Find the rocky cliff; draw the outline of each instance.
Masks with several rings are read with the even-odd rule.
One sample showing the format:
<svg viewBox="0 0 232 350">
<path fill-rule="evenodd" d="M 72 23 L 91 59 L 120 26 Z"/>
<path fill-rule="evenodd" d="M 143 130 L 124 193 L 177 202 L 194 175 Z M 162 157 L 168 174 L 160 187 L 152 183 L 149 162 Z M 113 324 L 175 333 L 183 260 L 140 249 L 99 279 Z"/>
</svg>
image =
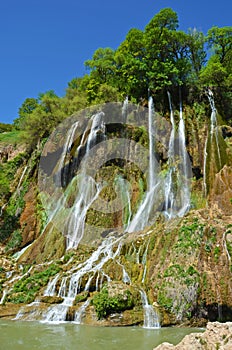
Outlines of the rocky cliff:
<svg viewBox="0 0 232 350">
<path fill-rule="evenodd" d="M 39 307 L 28 307 L 24 311 L 25 318 L 40 319 L 52 305 L 58 305 L 64 301 L 64 296 L 60 291 L 66 277 L 66 292 L 71 284 L 72 274 L 78 275 L 78 268 L 88 263 L 96 247 L 101 247 L 103 240 L 112 237 L 113 242 L 110 250 L 99 250 L 99 255 L 91 266 L 80 276 L 78 294 L 80 298 L 67 308 L 66 320 L 73 320 L 76 312 L 85 304 L 82 320 L 87 323 L 106 325 L 127 325 L 143 323 L 143 303 L 141 299 L 141 290 L 146 293 L 149 303 L 159 316 L 160 324 L 165 326 L 178 324 L 191 325 L 204 325 L 209 321 L 230 321 L 232 317 L 232 281 L 231 277 L 232 231 L 232 184 L 231 141 L 232 137 L 229 126 L 218 127 L 219 142 L 207 143 L 207 131 L 210 118 L 201 114 L 192 116 L 193 110 L 186 107 L 186 142 L 188 153 L 192 161 L 191 208 L 184 217 L 176 217 L 167 221 L 160 213 L 151 225 L 136 233 L 126 233 L 117 227 L 122 227 L 125 214 L 121 211 L 101 216 L 91 208 L 87 211 L 86 222 L 96 227 L 109 225 L 114 230 L 99 232 L 93 245 L 83 244 L 66 252 L 67 241 L 58 226 L 47 222 L 47 214 L 43 207 L 45 193 L 39 193 L 37 183 L 38 167 L 42 145 L 29 155 L 24 152 L 13 154 L 11 144 L 1 152 L 1 166 L 10 180 L 10 189 L 1 197 L 0 236 L 1 240 L 0 263 L 0 317 L 12 317 L 24 306 L 38 299 Z M 146 188 L 145 178 L 139 169 L 118 159 L 102 167 L 99 177 L 104 177 L 110 184 L 109 189 L 101 193 L 102 199 L 110 201 L 113 197 L 114 178 L 121 174 L 132 182 L 132 210 L 136 208 L 136 203 Z M 112 124 L 107 131 L 109 137 L 115 134 L 123 135 L 145 147 L 148 143 L 148 136 L 143 128 L 124 128 Z M 160 142 L 157 149 L 163 172 L 169 155 Z M 54 284 L 54 298 L 45 290 L 57 275 L 57 280 Z M 59 214 L 62 220 L 74 201 L 70 194 L 67 207 Z M 130 142 L 128 148 L 128 153 L 133 151 L 134 143 Z M 50 149 L 50 153 L 59 151 Z M 87 238 L 92 232 L 86 232 Z"/>
</svg>

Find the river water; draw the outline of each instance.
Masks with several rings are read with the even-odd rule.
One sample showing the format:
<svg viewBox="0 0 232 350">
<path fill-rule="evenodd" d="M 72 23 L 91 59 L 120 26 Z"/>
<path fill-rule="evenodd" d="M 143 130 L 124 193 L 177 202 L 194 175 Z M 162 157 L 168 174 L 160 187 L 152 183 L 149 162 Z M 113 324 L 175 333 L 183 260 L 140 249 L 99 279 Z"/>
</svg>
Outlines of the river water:
<svg viewBox="0 0 232 350">
<path fill-rule="evenodd" d="M 140 350 L 151 350 L 156 346 L 165 341 L 176 344 L 187 334 L 194 332 L 199 332 L 203 329 L 189 328 L 174 328 L 148 329 L 144 329 L 140 327 L 98 327 L 79 325 L 70 323 L 56 324 L 44 324 L 37 322 L 8 321 L 0 320 L 0 350 L 39 350 L 43 349 L 54 350 Z"/>
</svg>

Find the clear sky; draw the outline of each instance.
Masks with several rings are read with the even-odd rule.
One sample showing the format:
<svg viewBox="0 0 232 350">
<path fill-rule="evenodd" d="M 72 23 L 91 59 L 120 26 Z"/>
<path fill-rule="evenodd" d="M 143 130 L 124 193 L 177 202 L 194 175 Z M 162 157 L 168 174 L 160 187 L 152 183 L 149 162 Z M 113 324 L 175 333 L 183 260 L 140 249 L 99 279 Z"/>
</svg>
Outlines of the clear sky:
<svg viewBox="0 0 232 350">
<path fill-rule="evenodd" d="M 163 8 L 170 7 L 178 13 L 180 29 L 185 30 L 195 27 L 205 33 L 214 25 L 220 26 L 232 26 L 232 0 L 226 0 L 97 0 L 0 0 L 0 118 L 0 122 L 10 123 L 17 117 L 18 109 L 27 97 L 37 97 L 39 93 L 52 89 L 60 96 L 64 95 L 68 82 L 75 77 L 85 75 L 84 61 L 91 58 L 95 50 L 99 47 L 111 47 L 115 50 L 124 39 L 130 28 L 138 28 L 143 30 L 153 16 Z"/>
</svg>

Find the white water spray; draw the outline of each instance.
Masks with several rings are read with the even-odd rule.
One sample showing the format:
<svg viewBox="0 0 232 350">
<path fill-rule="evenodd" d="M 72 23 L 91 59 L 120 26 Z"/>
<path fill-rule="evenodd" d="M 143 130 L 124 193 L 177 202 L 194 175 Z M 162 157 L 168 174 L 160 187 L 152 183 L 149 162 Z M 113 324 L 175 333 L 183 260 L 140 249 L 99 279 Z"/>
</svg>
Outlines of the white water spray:
<svg viewBox="0 0 232 350">
<path fill-rule="evenodd" d="M 179 147 L 179 171 L 180 177 L 179 175 L 180 189 L 180 208 L 178 212 L 178 216 L 182 216 L 189 210 L 190 206 L 190 196 L 189 181 L 188 176 L 189 178 L 188 169 L 188 161 L 186 147 L 185 128 L 182 109 L 182 104 L 180 101 L 180 118 L 178 131 Z"/>
<path fill-rule="evenodd" d="M 165 198 L 164 212 L 166 217 L 170 220 L 174 215 L 174 201 L 175 197 L 173 187 L 173 176 L 176 170 L 175 167 L 175 152 L 174 148 L 175 136 L 175 127 L 174 114 L 172 106 L 171 97 L 170 93 L 168 91 L 168 96 L 170 112 L 171 130 L 169 142 L 168 155 L 168 173 L 167 173 L 164 186 Z"/>
<path fill-rule="evenodd" d="M 153 209 L 154 208 L 155 200 L 159 200 L 157 193 L 158 193 L 158 189 L 160 185 L 160 181 L 157 174 L 156 164 L 157 164 L 155 157 L 154 150 L 155 141 L 154 138 L 154 117 L 155 115 L 154 110 L 154 106 L 152 97 L 150 97 L 149 100 L 148 120 L 149 130 L 149 162 L 148 185 L 148 189 L 144 196 L 142 201 L 127 230 L 128 232 L 132 232 L 141 230 L 145 228 L 149 224 L 149 220 Z"/>
<path fill-rule="evenodd" d="M 144 290 L 140 290 L 141 298 L 144 310 L 144 323 L 143 327 L 146 328 L 151 329 L 156 328 L 160 328 L 160 324 L 158 315 L 152 306 L 148 302 L 147 296 Z"/>
</svg>

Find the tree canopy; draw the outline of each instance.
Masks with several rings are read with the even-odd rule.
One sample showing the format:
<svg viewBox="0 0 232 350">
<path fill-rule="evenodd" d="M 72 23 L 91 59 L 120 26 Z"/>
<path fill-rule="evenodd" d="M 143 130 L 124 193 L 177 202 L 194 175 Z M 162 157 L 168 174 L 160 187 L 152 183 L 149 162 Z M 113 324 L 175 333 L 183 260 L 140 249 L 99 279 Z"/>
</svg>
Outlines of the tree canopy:
<svg viewBox="0 0 232 350">
<path fill-rule="evenodd" d="M 130 29 L 124 40 L 115 50 L 109 47 L 97 49 L 91 58 L 84 63 L 89 73 L 81 77 L 73 78 L 68 84 L 65 96 L 59 98 L 52 90 L 41 94 L 36 98 L 27 98 L 19 109 L 19 116 L 14 123 L 17 128 L 24 130 L 30 143 L 34 145 L 42 138 L 48 136 L 58 123 L 75 112 L 92 104 L 117 101 L 121 101 L 127 96 L 134 102 L 147 101 L 148 89 L 154 96 L 156 101 L 160 101 L 160 108 L 167 90 L 171 90 L 174 100 L 179 98 L 179 87 L 182 87 L 182 95 L 184 103 L 190 103 L 189 90 L 194 91 L 193 101 L 198 101 L 201 92 L 207 85 L 213 89 L 220 108 L 220 112 L 225 118 L 230 119 L 232 114 L 232 27 L 219 28 L 215 26 L 210 29 L 206 35 L 194 28 L 186 32 L 179 30 L 179 22 L 177 13 L 170 8 L 164 8 L 152 18 L 143 31 L 135 28 Z"/>
</svg>

